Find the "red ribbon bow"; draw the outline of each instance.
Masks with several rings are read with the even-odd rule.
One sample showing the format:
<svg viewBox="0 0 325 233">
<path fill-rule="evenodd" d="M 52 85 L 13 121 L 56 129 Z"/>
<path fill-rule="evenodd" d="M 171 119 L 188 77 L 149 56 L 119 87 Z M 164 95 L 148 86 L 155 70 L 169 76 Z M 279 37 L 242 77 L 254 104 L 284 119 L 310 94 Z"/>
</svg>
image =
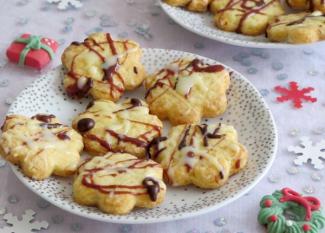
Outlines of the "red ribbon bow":
<svg viewBox="0 0 325 233">
<path fill-rule="evenodd" d="M 304 197 L 300 195 L 300 194 L 289 188 L 285 188 L 282 190 L 283 196 L 280 200 L 280 202 L 286 202 L 290 201 L 295 202 L 301 205 L 305 208 L 306 216 L 305 214 L 305 219 L 306 221 L 310 221 L 311 219 L 312 211 L 319 210 L 320 206 L 320 202 L 317 198 L 313 197 L 308 197 L 310 196 Z"/>
</svg>

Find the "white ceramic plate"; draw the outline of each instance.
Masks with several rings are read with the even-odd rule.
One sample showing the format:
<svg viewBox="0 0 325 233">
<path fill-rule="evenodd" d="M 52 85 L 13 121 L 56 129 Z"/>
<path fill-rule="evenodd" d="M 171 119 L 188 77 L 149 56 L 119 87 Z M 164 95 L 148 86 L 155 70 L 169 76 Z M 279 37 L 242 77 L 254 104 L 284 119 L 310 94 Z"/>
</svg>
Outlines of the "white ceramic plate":
<svg viewBox="0 0 325 233">
<path fill-rule="evenodd" d="M 44 181 L 34 181 L 24 176 L 17 167 L 12 166 L 13 171 L 22 182 L 33 191 L 54 205 L 75 214 L 102 221 L 121 223 L 147 223 L 167 221 L 189 217 L 205 213 L 225 205 L 240 197 L 255 185 L 269 169 L 274 159 L 277 146 L 277 137 L 275 125 L 270 111 L 258 91 L 242 75 L 228 67 L 226 67 L 231 73 L 231 85 L 228 96 L 229 106 L 226 113 L 221 117 L 207 121 L 210 122 L 221 121 L 234 125 L 240 136 L 240 141 L 249 149 L 249 159 L 248 166 L 241 172 L 231 178 L 227 184 L 220 188 L 212 191 L 203 190 L 193 187 L 168 188 L 166 200 L 162 205 L 153 209 L 138 209 L 125 216 L 117 216 L 104 214 L 95 208 L 80 206 L 71 199 L 71 179 L 52 177 Z M 40 113 L 49 113 L 54 114 L 66 124 L 70 124 L 73 117 L 84 110 L 90 99 L 84 99 L 80 101 L 72 100 L 67 97 L 62 87 L 62 67 L 58 67 L 36 80 L 22 92 L 11 106 L 8 114 L 21 114 L 31 116 Z M 157 49 L 144 49 L 143 62 L 149 72 L 153 72 L 169 63 L 175 59 L 186 56 L 201 58 L 210 63 L 217 63 L 216 61 L 180 51 Z M 126 96 L 144 97 L 144 90 L 140 88 L 132 93 L 127 93 Z"/>
<path fill-rule="evenodd" d="M 191 12 L 179 7 L 174 7 L 167 4 L 161 1 L 161 6 L 165 13 L 170 17 L 178 24 L 190 31 L 197 34 L 210 39 L 233 45 L 241 46 L 245 47 L 264 48 L 289 48 L 304 47 L 312 45 L 310 44 L 302 44 L 296 45 L 285 43 L 275 43 L 268 40 L 264 35 L 258 36 L 248 36 L 232 32 L 223 31 L 214 26 L 213 22 L 213 18 L 212 14 L 208 13 L 199 13 Z M 322 42 L 317 42 L 313 44 L 321 43 Z"/>
</svg>

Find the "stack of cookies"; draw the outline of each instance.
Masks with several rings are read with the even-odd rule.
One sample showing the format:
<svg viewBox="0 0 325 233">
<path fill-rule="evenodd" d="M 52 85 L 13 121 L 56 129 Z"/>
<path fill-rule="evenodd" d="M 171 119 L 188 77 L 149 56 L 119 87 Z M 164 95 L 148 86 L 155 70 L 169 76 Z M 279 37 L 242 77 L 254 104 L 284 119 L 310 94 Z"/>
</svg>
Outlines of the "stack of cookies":
<svg viewBox="0 0 325 233">
<path fill-rule="evenodd" d="M 5 159 L 20 166 L 25 175 L 33 179 L 42 180 L 52 175 L 63 176 L 74 175 L 73 190 L 73 199 L 81 205 L 96 206 L 104 212 L 114 214 L 126 214 L 136 207 L 152 208 L 163 202 L 167 189 L 166 184 L 173 186 L 193 185 L 206 189 L 215 189 L 226 183 L 229 177 L 237 173 L 246 166 L 248 154 L 244 146 L 238 142 L 237 132 L 232 126 L 221 123 L 213 124 L 201 124 L 202 117 L 215 117 L 225 112 L 227 107 L 227 98 L 226 93 L 230 84 L 230 75 L 223 66 L 206 64 L 198 59 L 183 58 L 175 61 L 153 74 L 147 75 L 141 61 L 142 52 L 140 47 L 136 42 L 129 40 L 115 40 L 107 33 L 94 33 L 81 43 L 75 41 L 63 52 L 62 61 L 65 71 L 63 82 L 67 94 L 74 99 L 90 96 L 93 98 L 83 113 L 75 116 L 71 127 L 61 124 L 54 115 L 38 114 L 30 118 L 18 115 L 8 115 L 2 127 L 3 134 L 0 139 L 0 150 Z M 143 82 L 145 87 L 144 99 L 133 98 L 118 102 L 125 91 L 137 89 Z M 173 125 L 167 136 L 163 136 L 163 120 L 167 120 Z M 87 151 L 90 157 L 81 159 L 81 151 Z"/>
<path fill-rule="evenodd" d="M 277 42 L 284 42 L 296 44 L 309 43 L 325 39 L 325 1 L 321 0 L 287 0 L 286 2 L 289 8 L 300 11 L 297 13 L 286 13 L 283 6 L 279 0 L 165 0 L 166 3 L 175 6 L 179 6 L 195 12 L 205 12 L 210 11 L 214 16 L 214 24 L 221 30 L 238 33 L 251 36 L 255 36 L 265 34 L 270 41 Z"/>
</svg>

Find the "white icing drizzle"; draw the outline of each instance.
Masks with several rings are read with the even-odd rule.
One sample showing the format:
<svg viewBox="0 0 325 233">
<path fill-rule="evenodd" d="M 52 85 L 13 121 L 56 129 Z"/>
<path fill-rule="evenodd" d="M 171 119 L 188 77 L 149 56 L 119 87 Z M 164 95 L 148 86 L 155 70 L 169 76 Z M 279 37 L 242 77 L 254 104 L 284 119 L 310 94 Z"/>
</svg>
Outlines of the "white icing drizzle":
<svg viewBox="0 0 325 233">
<path fill-rule="evenodd" d="M 175 90 L 180 94 L 184 96 L 188 94 L 193 86 L 197 84 L 201 84 L 199 85 L 204 86 L 202 83 L 202 79 L 200 75 L 196 75 L 194 74 L 190 76 L 179 77 L 178 82 L 177 82 Z"/>
<path fill-rule="evenodd" d="M 186 146 L 188 147 L 183 147 L 180 151 L 183 157 L 183 163 L 188 165 L 192 168 L 195 166 L 199 159 L 199 156 L 201 156 L 205 158 L 219 170 L 223 172 L 224 170 L 224 168 L 222 164 L 218 161 L 218 157 L 213 157 L 207 153 L 204 152 L 199 149 L 192 146 Z M 194 153 L 194 157 L 191 157 L 187 156 L 188 151 L 189 152 L 193 152 Z"/>
<path fill-rule="evenodd" d="M 29 147 L 32 151 L 43 149 L 44 150 L 50 148 L 55 148 L 62 149 L 62 144 L 60 144 L 59 140 L 53 132 L 47 128 L 44 128 L 38 125 L 38 123 L 30 122 L 26 126 L 31 128 L 36 126 L 40 128 L 40 131 L 38 128 L 38 133 L 36 133 L 32 135 L 26 135 L 24 131 L 20 134 L 5 133 L 4 135 L 9 142 L 13 140 L 18 140 L 22 142 L 22 144 L 14 147 L 10 153 L 14 154 L 18 151 L 19 151 L 25 146 Z M 37 141 L 35 141 L 35 136 L 40 139 Z M 8 149 L 4 152 L 8 153 L 11 151 Z M 26 154 L 26 158 L 32 154 L 28 153 L 30 154 Z"/>
<path fill-rule="evenodd" d="M 315 17 L 319 16 L 322 16 L 324 14 L 320 11 L 315 11 L 310 14 L 310 15 Z"/>
<path fill-rule="evenodd" d="M 82 77 L 79 78 L 77 82 L 77 85 L 78 89 L 83 89 L 83 88 L 87 82 L 87 78 L 82 76 Z"/>
<path fill-rule="evenodd" d="M 110 67 L 114 65 L 119 61 L 117 60 L 128 54 L 129 53 L 131 53 L 137 51 L 138 47 L 127 50 L 123 53 L 122 53 L 108 57 L 106 58 L 104 63 L 102 64 L 102 68 L 104 69 L 108 69 Z"/>
<path fill-rule="evenodd" d="M 167 70 L 170 70 L 174 72 L 176 76 L 179 72 L 179 68 L 180 69 L 178 64 L 177 63 L 173 63 L 171 64 L 170 64 L 167 66 L 166 67 Z"/>
<path fill-rule="evenodd" d="M 109 194 L 110 199 L 111 198 L 115 196 L 115 191 L 110 191 Z"/>
<path fill-rule="evenodd" d="M 197 154 L 195 154 L 195 150 L 197 152 L 196 148 L 195 148 L 191 146 L 186 146 L 188 147 L 183 147 L 180 152 L 182 155 L 183 159 L 183 163 L 186 164 L 192 168 L 195 166 L 198 161 Z M 188 156 L 189 151 L 190 152 L 193 152 L 195 155 L 192 157 Z"/>
</svg>

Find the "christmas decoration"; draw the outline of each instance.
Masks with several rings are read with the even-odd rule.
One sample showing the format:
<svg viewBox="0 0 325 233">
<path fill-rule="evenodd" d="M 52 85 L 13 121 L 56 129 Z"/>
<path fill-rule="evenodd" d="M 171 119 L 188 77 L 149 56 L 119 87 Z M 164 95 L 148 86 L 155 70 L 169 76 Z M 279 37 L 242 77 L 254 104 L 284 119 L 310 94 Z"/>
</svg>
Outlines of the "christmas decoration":
<svg viewBox="0 0 325 233">
<path fill-rule="evenodd" d="M 303 100 L 309 102 L 316 102 L 318 98 L 314 98 L 306 94 L 314 90 L 314 88 L 310 87 L 299 89 L 298 88 L 298 84 L 295 82 L 290 82 L 289 84 L 289 88 L 278 86 L 275 87 L 275 91 L 283 95 L 279 97 L 277 97 L 277 101 L 279 102 L 283 102 L 291 100 L 293 103 L 295 108 L 302 108 L 302 102 Z"/>
<path fill-rule="evenodd" d="M 315 169 L 322 169 L 324 168 L 324 164 L 322 160 L 320 159 L 325 159 L 325 140 L 323 140 L 315 144 L 314 145 L 310 139 L 306 137 L 303 137 L 299 140 L 301 141 L 300 146 L 292 146 L 288 147 L 288 151 L 294 153 L 298 155 L 294 162 L 297 165 L 303 165 L 301 164 L 306 163 L 310 160 L 311 164 L 313 165 Z"/>
<path fill-rule="evenodd" d="M 48 3 L 51 3 L 59 5 L 56 7 L 60 10 L 66 10 L 70 7 L 74 8 L 78 8 L 82 7 L 83 4 L 79 1 L 81 0 L 47 0 Z"/>
<path fill-rule="evenodd" d="M 58 43 L 52 39 L 46 38 L 41 38 L 43 37 L 27 34 L 23 34 L 22 36 L 14 41 L 7 50 L 7 56 L 9 60 L 22 66 L 26 65 L 37 69 L 41 69 L 49 63 L 51 59 L 53 59 L 55 53 L 58 47 Z"/>
<path fill-rule="evenodd" d="M 280 191 L 276 191 L 271 195 L 264 196 L 260 203 L 261 210 L 259 211 L 258 218 L 259 223 L 267 227 L 267 233 L 316 233 L 325 227 L 325 219 L 320 210 L 320 201 L 314 197 L 307 197 L 303 196 L 289 188 L 285 188 Z"/>
<path fill-rule="evenodd" d="M 37 231 L 48 228 L 48 223 L 45 221 L 40 222 L 38 221 L 33 221 L 34 219 L 35 212 L 32 210 L 26 210 L 22 216 L 23 217 L 19 218 L 10 213 L 7 214 L 3 216 L 3 218 L 6 222 L 9 225 L 2 227 L 4 228 L 0 228 L 0 232 L 3 233 L 35 233 L 35 231 Z"/>
</svg>

